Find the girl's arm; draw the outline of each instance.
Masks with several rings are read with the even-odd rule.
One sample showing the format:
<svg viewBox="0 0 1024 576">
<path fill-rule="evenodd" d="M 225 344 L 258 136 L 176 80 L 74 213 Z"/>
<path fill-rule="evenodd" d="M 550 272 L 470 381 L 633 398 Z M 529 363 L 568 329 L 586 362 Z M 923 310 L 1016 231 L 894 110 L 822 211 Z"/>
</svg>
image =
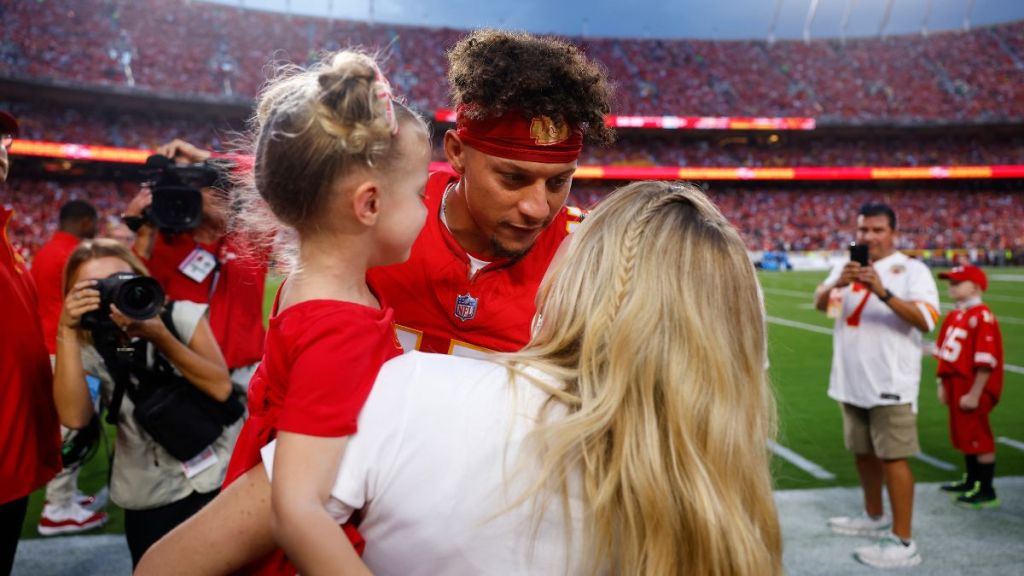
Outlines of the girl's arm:
<svg viewBox="0 0 1024 576">
<path fill-rule="evenodd" d="M 153 343 L 181 373 L 188 380 L 199 389 L 216 400 L 223 401 L 227 400 L 232 390 L 229 372 L 225 361 L 206 318 L 201 318 L 190 341 L 186 344 L 181 342 L 171 334 L 159 316 L 141 321 L 133 320 L 126 317 L 112 304 L 111 318 L 131 337 L 141 337 Z"/>
<path fill-rule="evenodd" d="M 282 431 L 278 434 L 271 493 L 273 534 L 276 541 L 303 575 L 310 576 L 321 574 L 352 574 L 367 575 L 371 572 L 362 562 L 344 532 L 325 509 L 348 437 L 332 438 L 312 436 Z"/>
<path fill-rule="evenodd" d="M 270 484 L 264 467 L 261 463 L 240 477 L 197 513 L 171 531 L 149 548 L 136 568 L 135 574 L 144 576 L 211 575 L 231 574 L 272 552 L 275 548 L 271 525 Z"/>
<path fill-rule="evenodd" d="M 93 288 L 95 281 L 85 280 L 76 284 L 66 297 L 58 327 L 55 368 L 54 373 L 54 398 L 60 422 L 67 428 L 78 429 L 85 427 L 93 416 L 94 408 L 85 378 L 85 374 L 81 357 L 81 344 L 79 340 L 79 328 L 81 316 L 86 313 L 99 308 L 100 302 L 99 292 Z"/>
</svg>

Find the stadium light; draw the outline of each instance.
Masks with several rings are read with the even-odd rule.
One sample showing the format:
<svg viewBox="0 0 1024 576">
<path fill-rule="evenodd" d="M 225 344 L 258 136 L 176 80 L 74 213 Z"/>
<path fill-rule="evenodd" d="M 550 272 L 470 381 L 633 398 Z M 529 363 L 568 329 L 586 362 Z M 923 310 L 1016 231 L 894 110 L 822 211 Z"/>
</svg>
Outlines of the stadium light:
<svg viewBox="0 0 1024 576">
<path fill-rule="evenodd" d="M 782 8 L 783 0 L 776 0 L 776 2 L 774 10 L 769 29 L 768 39 L 767 40 L 769 44 L 773 44 L 775 40 L 775 31 L 780 13 Z"/>
<path fill-rule="evenodd" d="M 864 167 L 827 166 L 807 167 L 734 167 L 626 166 L 580 166 L 573 178 L 580 179 L 629 180 L 761 181 L 790 181 L 803 180 L 826 181 L 903 180 L 986 179 L 1024 179 L 1024 165 L 954 166 L 920 166 L 914 167 L 886 166 Z M 124 164 L 143 165 L 153 151 L 146 149 L 135 149 L 15 139 L 10 150 L 11 155 Z M 452 170 L 446 162 L 431 162 L 431 171 Z"/>
<path fill-rule="evenodd" d="M 878 33 L 878 37 L 881 38 L 884 36 L 885 27 L 886 28 L 890 18 L 892 10 L 894 0 L 887 0 L 881 19 L 879 23 Z"/>
<path fill-rule="evenodd" d="M 933 7 L 934 0 L 928 0 L 926 5 L 924 14 L 921 25 L 921 37 L 928 37 L 928 24 Z"/>
<path fill-rule="evenodd" d="M 803 37 L 805 44 L 809 44 L 810 40 L 810 30 L 818 8 L 819 0 L 811 0 L 803 29 Z"/>
<path fill-rule="evenodd" d="M 845 45 L 847 31 L 849 20 L 853 7 L 857 2 L 857 0 L 847 0 L 847 2 L 842 17 L 840 27 L 840 44 Z"/>
</svg>

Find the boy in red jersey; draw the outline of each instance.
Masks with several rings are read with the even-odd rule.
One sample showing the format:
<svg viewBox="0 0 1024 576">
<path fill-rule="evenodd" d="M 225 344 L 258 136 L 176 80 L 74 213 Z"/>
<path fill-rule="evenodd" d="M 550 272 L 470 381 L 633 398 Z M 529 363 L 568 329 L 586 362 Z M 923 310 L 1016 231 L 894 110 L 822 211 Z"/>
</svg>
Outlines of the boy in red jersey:
<svg viewBox="0 0 1024 576">
<path fill-rule="evenodd" d="M 1003 383 L 1003 348 L 1000 328 L 992 311 L 982 302 L 981 295 L 987 288 L 987 277 L 980 268 L 966 264 L 938 276 L 951 282 L 949 290 L 958 308 L 947 316 L 941 328 L 937 353 L 940 400 L 948 406 L 950 417 L 950 433 L 953 446 L 965 454 L 966 472 L 961 481 L 944 484 L 940 489 L 957 495 L 956 504 L 970 508 L 992 508 L 1000 505 L 992 484 L 995 464 L 995 447 L 988 415 L 999 400 Z"/>
</svg>

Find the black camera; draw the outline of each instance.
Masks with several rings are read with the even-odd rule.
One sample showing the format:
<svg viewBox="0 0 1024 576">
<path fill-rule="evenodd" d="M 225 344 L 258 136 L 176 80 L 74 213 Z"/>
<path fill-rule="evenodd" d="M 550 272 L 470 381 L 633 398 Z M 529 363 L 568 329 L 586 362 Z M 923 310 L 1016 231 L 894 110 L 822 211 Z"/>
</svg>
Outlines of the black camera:
<svg viewBox="0 0 1024 576">
<path fill-rule="evenodd" d="M 137 320 L 145 320 L 157 316 L 162 309 L 165 301 L 165 293 L 159 283 L 153 278 L 126 272 L 114 274 L 97 282 L 95 287 L 100 293 L 101 299 L 100 308 L 82 315 L 81 327 L 94 331 L 116 328 L 110 317 L 111 304 L 115 305 L 125 316 Z"/>
<path fill-rule="evenodd" d="M 152 192 L 152 205 L 142 212 L 142 221 L 137 222 L 135 228 L 148 220 L 162 232 L 175 233 L 191 231 L 198 227 L 202 219 L 203 201 L 201 189 L 207 187 L 227 188 L 228 184 L 227 172 L 228 166 L 211 161 L 185 165 L 178 165 L 171 159 L 161 155 L 151 155 L 146 162 L 146 170 L 150 176 L 150 185 Z"/>
</svg>

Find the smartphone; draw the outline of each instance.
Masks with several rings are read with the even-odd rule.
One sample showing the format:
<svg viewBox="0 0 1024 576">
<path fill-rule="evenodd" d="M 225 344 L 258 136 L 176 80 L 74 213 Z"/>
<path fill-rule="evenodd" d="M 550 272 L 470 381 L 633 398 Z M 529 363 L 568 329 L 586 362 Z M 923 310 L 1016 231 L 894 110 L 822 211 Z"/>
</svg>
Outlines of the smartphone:
<svg viewBox="0 0 1024 576">
<path fill-rule="evenodd" d="M 862 266 L 866 266 L 869 264 L 868 245 L 851 243 L 849 247 L 850 255 L 850 260 L 858 263 Z"/>
</svg>

